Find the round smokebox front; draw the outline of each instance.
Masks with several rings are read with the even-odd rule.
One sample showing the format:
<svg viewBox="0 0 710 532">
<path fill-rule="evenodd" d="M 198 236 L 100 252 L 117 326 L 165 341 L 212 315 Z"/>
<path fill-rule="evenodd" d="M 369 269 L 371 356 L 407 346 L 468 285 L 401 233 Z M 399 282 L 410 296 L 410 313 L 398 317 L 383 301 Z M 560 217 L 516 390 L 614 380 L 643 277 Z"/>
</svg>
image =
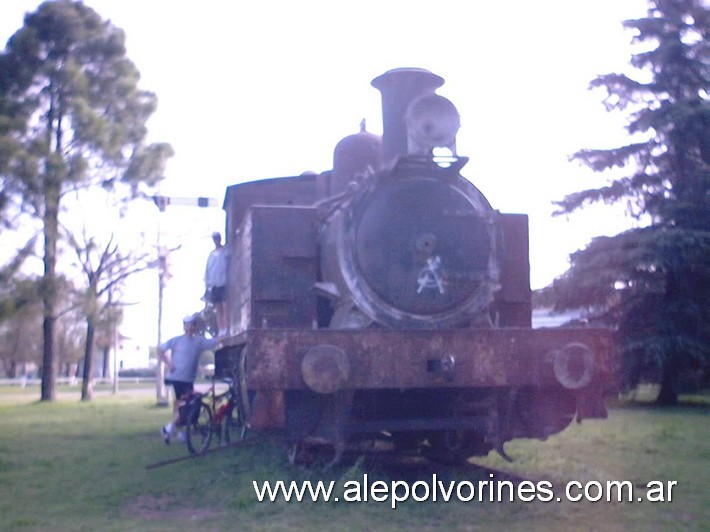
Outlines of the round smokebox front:
<svg viewBox="0 0 710 532">
<path fill-rule="evenodd" d="M 384 313 L 394 320 L 415 320 L 424 325 L 428 321 L 455 321 L 459 313 L 482 310 L 489 302 L 489 289 L 494 273 L 491 269 L 494 242 L 488 216 L 490 208 L 475 187 L 462 179 L 454 180 L 423 177 L 388 178 L 361 198 L 353 208 L 349 230 L 354 276 L 364 282 L 358 288 L 378 314 Z"/>
</svg>

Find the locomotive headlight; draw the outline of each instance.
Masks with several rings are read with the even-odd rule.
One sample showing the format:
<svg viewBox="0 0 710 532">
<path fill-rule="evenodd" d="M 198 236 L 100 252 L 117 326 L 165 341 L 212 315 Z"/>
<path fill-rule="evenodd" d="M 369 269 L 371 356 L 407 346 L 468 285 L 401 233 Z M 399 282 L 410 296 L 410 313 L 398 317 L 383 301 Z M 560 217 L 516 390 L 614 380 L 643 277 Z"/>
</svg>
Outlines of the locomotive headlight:
<svg viewBox="0 0 710 532">
<path fill-rule="evenodd" d="M 350 364 L 346 353 L 338 347 L 330 345 L 319 345 L 310 348 L 305 354 L 301 363 L 301 371 L 304 381 L 309 388 L 317 393 L 328 394 L 336 392 L 348 381 L 350 372 Z"/>
<path fill-rule="evenodd" d="M 454 162 L 456 162 L 457 158 L 450 149 L 443 147 L 434 147 L 432 151 L 433 159 L 434 163 L 443 168 L 447 168 L 451 167 Z"/>
</svg>

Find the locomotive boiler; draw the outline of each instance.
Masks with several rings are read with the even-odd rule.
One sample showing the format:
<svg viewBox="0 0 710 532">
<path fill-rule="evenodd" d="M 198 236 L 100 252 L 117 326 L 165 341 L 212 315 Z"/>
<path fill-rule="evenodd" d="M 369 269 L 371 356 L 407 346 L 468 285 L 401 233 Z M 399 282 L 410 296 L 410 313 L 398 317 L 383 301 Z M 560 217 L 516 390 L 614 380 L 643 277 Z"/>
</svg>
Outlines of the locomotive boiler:
<svg viewBox="0 0 710 532">
<path fill-rule="evenodd" d="M 406 68 L 388 71 L 371 82 L 382 94 L 383 136 L 361 130 L 336 144 L 332 171 L 249 182 L 228 187 L 225 200 L 227 245 L 230 252 L 228 293 L 229 331 L 216 355 L 217 372 L 233 377 L 241 390 L 240 412 L 253 428 L 282 430 L 294 459 L 305 445 L 315 442 L 332 447 L 336 461 L 347 445 L 377 442 L 451 462 L 497 450 L 505 457 L 504 443 L 515 438 L 545 438 L 565 428 L 571 420 L 606 416 L 603 395 L 611 383 L 611 338 L 608 330 L 592 328 L 532 329 L 527 216 L 497 212 L 475 185 L 460 174 L 468 159 L 456 153 L 459 114 L 454 104 L 436 92 L 444 80 L 427 70 Z"/>
</svg>

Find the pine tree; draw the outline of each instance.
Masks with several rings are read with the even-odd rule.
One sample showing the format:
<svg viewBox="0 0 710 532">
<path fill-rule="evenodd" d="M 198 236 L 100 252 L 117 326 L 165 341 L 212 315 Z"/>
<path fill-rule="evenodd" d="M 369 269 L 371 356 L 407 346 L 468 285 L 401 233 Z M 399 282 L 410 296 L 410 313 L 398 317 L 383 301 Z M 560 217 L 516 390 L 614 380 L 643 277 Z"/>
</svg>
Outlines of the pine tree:
<svg viewBox="0 0 710 532">
<path fill-rule="evenodd" d="M 171 154 L 171 148 L 164 144 L 145 146 L 146 122 L 155 109 L 157 100 L 154 94 L 138 89 L 139 73 L 126 54 L 124 33 L 84 4 L 68 0 L 47 1 L 26 17 L 22 28 L 11 37 L 0 60 L 0 208 L 22 210 L 42 221 L 44 271 L 40 290 L 43 302 L 42 400 L 54 400 L 57 363 L 54 351 L 57 314 L 57 248 L 62 197 L 69 191 L 97 185 L 112 189 L 122 184 L 133 193 L 137 193 L 142 183 L 153 184 L 161 177 L 162 162 Z"/>
<path fill-rule="evenodd" d="M 606 90 L 606 110 L 626 112 L 630 144 L 618 148 L 581 150 L 572 157 L 598 172 L 617 172 L 605 186 L 572 194 L 557 203 L 558 214 L 570 213 L 592 202 L 625 202 L 628 213 L 640 220 L 637 227 L 612 237 L 599 237 L 571 256 L 571 268 L 551 285 L 550 293 L 557 309 L 586 308 L 594 320 L 618 328 L 626 384 L 634 385 L 641 373 L 654 366 L 661 369 L 659 403 L 670 404 L 677 402 L 679 373 L 691 367 L 707 369 L 710 350 L 710 101 L 710 12 L 700 0 L 650 0 L 647 17 L 623 23 L 635 32 L 633 42 L 639 49 L 630 62 L 637 77 L 623 74 L 600 75 L 590 86 Z"/>
</svg>

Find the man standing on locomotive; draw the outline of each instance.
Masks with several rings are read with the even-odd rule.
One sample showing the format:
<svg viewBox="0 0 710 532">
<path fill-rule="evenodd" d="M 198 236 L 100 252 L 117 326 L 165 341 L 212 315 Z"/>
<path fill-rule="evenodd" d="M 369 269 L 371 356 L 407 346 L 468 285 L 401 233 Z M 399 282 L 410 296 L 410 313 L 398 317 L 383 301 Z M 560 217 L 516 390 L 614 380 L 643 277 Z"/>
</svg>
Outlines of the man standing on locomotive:
<svg viewBox="0 0 710 532">
<path fill-rule="evenodd" d="M 213 232 L 212 237 L 215 247 L 208 257 L 205 272 L 205 299 L 214 305 L 217 321 L 217 335 L 222 336 L 226 334 L 227 330 L 226 301 L 226 289 L 228 260 L 227 249 L 222 245 L 220 232 Z"/>
<path fill-rule="evenodd" d="M 172 385 L 174 389 L 173 420 L 161 428 L 161 433 L 166 444 L 170 443 L 172 433 L 181 426 L 179 408 L 183 399 L 193 392 L 200 356 L 205 351 L 214 349 L 219 341 L 215 338 L 208 339 L 201 335 L 196 334 L 196 318 L 193 314 L 183 319 L 184 334 L 170 339 L 158 346 L 157 351 L 159 359 L 165 363 L 168 369 L 165 379 L 166 385 Z M 184 432 L 178 432 L 178 439 L 183 442 Z M 170 358 L 166 355 L 170 351 Z"/>
</svg>

